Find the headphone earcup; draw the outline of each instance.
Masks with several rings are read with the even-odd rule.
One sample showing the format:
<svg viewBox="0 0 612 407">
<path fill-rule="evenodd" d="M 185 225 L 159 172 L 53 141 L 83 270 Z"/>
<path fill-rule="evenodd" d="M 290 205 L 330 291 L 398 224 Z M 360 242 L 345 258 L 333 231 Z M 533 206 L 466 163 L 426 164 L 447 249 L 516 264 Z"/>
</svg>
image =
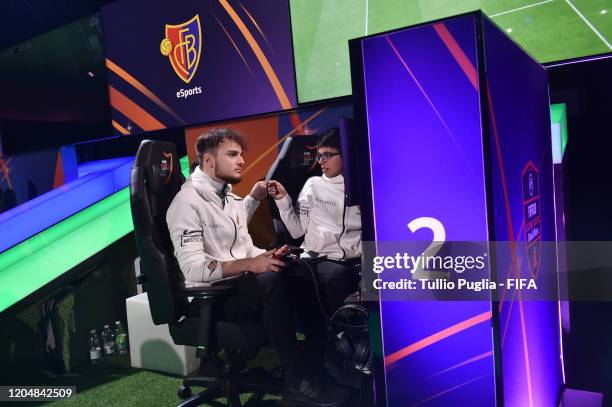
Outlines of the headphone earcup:
<svg viewBox="0 0 612 407">
<path fill-rule="evenodd" d="M 355 365 L 362 366 L 369 362 L 370 352 L 369 336 L 367 324 L 368 318 L 367 310 L 362 306 L 355 304 L 346 304 L 341 307 L 332 315 L 329 328 L 331 343 L 336 353 L 344 362 L 348 362 Z M 340 316 L 336 320 L 334 316 Z"/>
<path fill-rule="evenodd" d="M 362 332 L 356 345 L 352 356 L 352 360 L 355 364 L 360 365 L 364 365 L 369 360 L 370 352 L 369 340 L 368 336 L 367 332 Z"/>
<path fill-rule="evenodd" d="M 342 331 L 333 336 L 334 347 L 336 351 L 340 354 L 342 358 L 346 359 L 350 359 L 354 352 L 354 350 L 349 340 L 348 340 L 344 331 Z"/>
</svg>

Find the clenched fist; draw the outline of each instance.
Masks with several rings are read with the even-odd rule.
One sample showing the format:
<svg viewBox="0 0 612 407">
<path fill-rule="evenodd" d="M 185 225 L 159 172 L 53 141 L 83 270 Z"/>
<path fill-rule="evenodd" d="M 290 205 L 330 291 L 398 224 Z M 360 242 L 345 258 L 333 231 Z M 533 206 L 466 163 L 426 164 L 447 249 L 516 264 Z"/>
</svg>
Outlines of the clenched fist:
<svg viewBox="0 0 612 407">
<path fill-rule="evenodd" d="M 287 196 L 287 192 L 283 185 L 277 181 L 273 180 L 272 180 L 268 182 L 267 187 L 268 194 L 274 199 L 277 200 L 281 199 Z"/>
</svg>

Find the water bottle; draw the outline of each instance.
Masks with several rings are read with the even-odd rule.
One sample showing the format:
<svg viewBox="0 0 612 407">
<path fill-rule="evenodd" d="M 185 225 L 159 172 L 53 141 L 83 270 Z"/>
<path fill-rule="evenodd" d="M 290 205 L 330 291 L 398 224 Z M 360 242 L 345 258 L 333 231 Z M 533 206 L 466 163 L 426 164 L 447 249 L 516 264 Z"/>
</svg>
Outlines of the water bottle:
<svg viewBox="0 0 612 407">
<path fill-rule="evenodd" d="M 102 339 L 104 350 L 105 355 L 108 356 L 113 355 L 115 352 L 115 344 L 114 335 L 110 328 L 109 324 L 105 325 L 104 324 L 104 328 L 102 332 Z"/>
<path fill-rule="evenodd" d="M 115 339 L 116 349 L 119 354 L 122 355 L 126 354 L 128 349 L 128 336 L 123 327 L 120 321 L 115 321 Z"/>
<path fill-rule="evenodd" d="M 102 358 L 102 350 L 99 338 L 95 329 L 91 329 L 89 337 L 90 359 L 94 365 L 96 363 Z"/>
</svg>

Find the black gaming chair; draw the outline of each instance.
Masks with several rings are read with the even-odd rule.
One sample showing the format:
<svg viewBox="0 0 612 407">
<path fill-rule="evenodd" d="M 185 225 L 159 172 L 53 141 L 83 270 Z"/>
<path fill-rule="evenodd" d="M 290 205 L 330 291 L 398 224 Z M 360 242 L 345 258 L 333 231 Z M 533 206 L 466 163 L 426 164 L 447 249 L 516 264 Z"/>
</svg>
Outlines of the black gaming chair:
<svg viewBox="0 0 612 407">
<path fill-rule="evenodd" d="M 316 155 L 317 151 L 316 146 L 322 136 L 316 135 L 309 135 L 307 136 L 300 136 L 288 137 L 281 150 L 277 159 L 270 168 L 265 180 L 277 180 L 285 187 L 294 204 L 296 203 L 300 192 L 309 177 L 322 175 L 321 170 L 316 161 Z M 300 246 L 303 241 L 303 237 L 298 239 L 293 239 L 282 221 L 277 207 L 272 197 L 268 197 L 270 210 L 271 210 L 274 230 L 276 234 L 278 245 L 288 244 L 291 246 Z M 360 263 L 355 261 L 346 262 L 342 261 L 337 262 L 355 268 L 355 274 L 360 272 Z M 311 261 L 312 266 L 323 258 L 316 261 Z"/>
<path fill-rule="evenodd" d="M 268 342 L 261 323 L 257 321 L 242 321 L 238 323 L 230 323 L 216 320 L 212 312 L 214 302 L 224 296 L 231 295 L 231 287 L 218 285 L 192 288 L 185 287 L 183 275 L 174 256 L 166 221 L 166 211 L 185 179 L 181 172 L 175 145 L 167 142 L 144 140 L 139 147 L 131 174 L 131 207 L 135 236 L 140 257 L 141 269 L 147 281 L 149 306 L 154 324 L 168 324 L 170 334 L 175 344 L 201 347 L 205 347 L 209 354 L 223 350 L 225 357 L 223 372 L 216 377 L 187 377 L 178 391 L 179 396 L 186 399 L 180 406 L 198 405 L 209 399 L 225 395 L 229 406 L 240 406 L 239 393 L 245 391 L 258 393 L 263 392 L 277 393 L 280 389 L 276 386 L 249 385 L 241 382 L 236 366 L 241 351 L 255 351 Z M 202 386 L 207 388 L 204 392 L 191 397 L 190 386 Z M 205 357 L 200 347 L 197 353 L 199 357 Z M 191 305 L 187 299 L 194 297 Z"/>
<path fill-rule="evenodd" d="M 317 151 L 315 147 L 321 136 L 313 135 L 299 136 L 288 137 L 285 141 L 277 159 L 270 168 L 265 180 L 278 180 L 285 188 L 295 205 L 300 192 L 307 179 L 312 176 L 321 176 L 321 168 L 317 164 L 315 158 Z M 273 226 L 277 237 L 277 245 L 288 244 L 294 246 L 300 246 L 304 238 L 297 239 L 293 239 L 290 235 L 282 221 L 277 207 L 272 197 L 268 197 L 270 209 L 272 213 Z"/>
<path fill-rule="evenodd" d="M 331 348 L 336 351 L 336 359 L 329 361 L 328 368 L 337 381 L 341 382 L 348 386 L 360 389 L 360 398 L 359 405 L 366 406 L 371 405 L 371 377 L 369 373 L 369 367 L 370 349 L 368 340 L 367 319 L 368 313 L 360 304 L 360 298 L 357 292 L 345 299 L 345 305 L 338 310 L 326 309 L 333 317 L 329 324 L 330 341 Z M 316 146 L 321 137 L 316 135 L 288 137 L 285 142 L 277 159 L 268 172 L 266 179 L 270 180 L 274 179 L 282 183 L 295 204 L 302 188 L 309 177 L 321 175 L 321 170 L 315 159 L 317 151 Z M 277 237 L 277 245 L 288 244 L 295 246 L 301 246 L 304 238 L 292 239 L 281 218 L 278 209 L 272 198 L 268 197 L 271 209 L 274 229 Z M 361 270 L 360 260 L 354 261 L 336 261 L 354 269 L 354 274 L 359 275 Z M 307 259 L 299 260 L 311 269 L 326 258 Z"/>
</svg>

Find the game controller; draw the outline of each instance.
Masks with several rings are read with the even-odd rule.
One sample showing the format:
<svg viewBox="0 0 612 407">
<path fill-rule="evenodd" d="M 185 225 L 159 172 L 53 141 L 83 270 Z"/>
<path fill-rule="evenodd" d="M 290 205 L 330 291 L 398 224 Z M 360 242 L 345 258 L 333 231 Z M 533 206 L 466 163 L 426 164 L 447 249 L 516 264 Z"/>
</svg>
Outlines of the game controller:
<svg viewBox="0 0 612 407">
<path fill-rule="evenodd" d="M 281 260 L 285 262 L 286 263 L 294 263 L 299 261 L 301 253 L 305 250 L 295 247 L 290 247 L 288 252 L 281 256 Z"/>
</svg>

